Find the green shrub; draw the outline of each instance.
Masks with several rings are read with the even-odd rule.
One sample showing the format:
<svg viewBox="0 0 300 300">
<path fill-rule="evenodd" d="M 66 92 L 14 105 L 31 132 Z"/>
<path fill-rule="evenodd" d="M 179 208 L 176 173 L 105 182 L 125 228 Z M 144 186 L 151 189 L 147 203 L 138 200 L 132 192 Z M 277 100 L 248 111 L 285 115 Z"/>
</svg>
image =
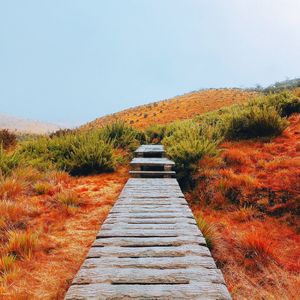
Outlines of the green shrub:
<svg viewBox="0 0 300 300">
<path fill-rule="evenodd" d="M 250 106 L 246 108 L 233 111 L 231 115 L 227 118 L 226 138 L 235 140 L 242 139 L 247 139 L 265 137 L 271 137 L 280 134 L 287 125 L 287 121 L 285 119 L 281 118 L 276 109 L 271 107 L 263 106 Z"/>
<path fill-rule="evenodd" d="M 111 144 L 100 139 L 99 134 L 93 131 L 94 132 L 82 133 L 74 133 L 67 135 L 50 138 L 44 137 L 38 139 L 38 140 L 26 142 L 20 145 L 18 152 L 26 164 L 33 166 L 41 170 L 56 169 L 65 170 L 74 175 L 81 175 L 95 172 L 97 173 L 112 170 L 114 167 L 115 162 L 112 145 Z"/>
<path fill-rule="evenodd" d="M 192 121 L 184 121 L 182 122 L 174 123 L 166 129 L 166 136 L 162 143 L 165 145 L 168 156 L 176 163 L 175 168 L 177 172 L 177 177 L 182 187 L 185 188 L 193 187 L 194 184 L 193 175 L 197 168 L 198 162 L 204 155 L 215 155 L 217 152 L 216 147 L 220 140 L 211 137 L 215 135 L 213 127 L 203 127 Z"/>
<path fill-rule="evenodd" d="M 20 163 L 20 156 L 16 153 L 9 154 L 5 152 L 1 145 L 0 146 L 0 175 L 1 175 L 5 176 L 10 174 Z"/>
<path fill-rule="evenodd" d="M 81 144 L 80 144 L 71 148 L 68 159 L 62 160 L 62 163 L 67 171 L 72 175 L 84 175 L 92 173 L 98 173 L 106 171 L 113 171 L 115 164 L 112 145 L 108 144 L 101 140 L 97 140 L 91 139 L 86 138 L 84 142 L 84 139 Z"/>
<path fill-rule="evenodd" d="M 286 91 L 284 91 L 285 92 L 271 94 L 265 97 L 268 103 L 268 104 L 274 107 L 282 117 L 287 117 L 294 113 L 300 113 L 300 99 L 291 93 Z"/>
<path fill-rule="evenodd" d="M 60 137 L 68 135 L 74 132 L 74 130 L 66 128 L 67 129 L 59 129 L 54 132 L 53 132 L 48 136 L 51 138 L 56 137 Z"/>
<path fill-rule="evenodd" d="M 120 148 L 133 150 L 134 149 L 139 145 L 139 141 L 142 137 L 139 132 L 134 129 L 130 126 L 128 126 L 125 122 L 121 121 L 117 121 L 117 122 L 104 126 L 99 132 L 99 137 L 105 141 L 106 141 L 113 144 L 112 145 L 116 148 Z"/>
<path fill-rule="evenodd" d="M 151 143 L 155 143 L 156 144 L 161 143 L 161 142 L 163 139 L 165 134 L 166 126 L 162 125 L 153 125 L 148 128 L 147 127 L 146 133 L 147 141 Z"/>
</svg>

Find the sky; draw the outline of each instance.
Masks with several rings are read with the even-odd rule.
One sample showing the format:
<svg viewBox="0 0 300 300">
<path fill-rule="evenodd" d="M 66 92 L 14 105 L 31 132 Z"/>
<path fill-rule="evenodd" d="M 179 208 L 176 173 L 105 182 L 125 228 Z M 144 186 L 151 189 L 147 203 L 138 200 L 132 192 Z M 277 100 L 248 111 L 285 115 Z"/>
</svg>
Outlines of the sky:
<svg viewBox="0 0 300 300">
<path fill-rule="evenodd" d="M 300 77 L 300 0 L 294 0 L 31 0 L 0 0 L 0 112 L 22 117 L 75 126 L 90 121 L 95 118 L 127 108 L 167 98 L 203 88 L 234 87 L 252 87 L 257 84 L 266 85 L 289 78 Z"/>
</svg>

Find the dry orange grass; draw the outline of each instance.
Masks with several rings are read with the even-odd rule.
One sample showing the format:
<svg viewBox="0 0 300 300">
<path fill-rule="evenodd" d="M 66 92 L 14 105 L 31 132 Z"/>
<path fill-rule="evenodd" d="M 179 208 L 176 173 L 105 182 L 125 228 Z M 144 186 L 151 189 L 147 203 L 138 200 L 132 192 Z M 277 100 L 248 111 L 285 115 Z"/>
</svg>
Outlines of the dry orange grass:
<svg viewBox="0 0 300 300">
<path fill-rule="evenodd" d="M 165 124 L 175 120 L 188 119 L 204 113 L 234 104 L 246 102 L 257 93 L 244 91 L 237 89 L 212 89 L 189 93 L 184 95 L 175 97 L 167 100 L 155 102 L 147 105 L 139 106 L 99 118 L 83 126 L 82 129 L 90 129 L 99 127 L 117 120 L 123 120 L 134 127 L 142 129 L 154 124 Z"/>
<path fill-rule="evenodd" d="M 84 259 L 91 244 L 94 240 L 99 227 L 105 219 L 128 177 L 128 171 L 126 167 L 121 167 L 114 173 L 75 178 L 70 177 L 64 173 L 56 172 L 45 174 L 38 174 L 34 171 L 28 172 L 29 178 L 19 170 L 12 178 L 23 183 L 23 189 L 14 194 L 15 200 L 6 200 L 7 194 L 3 193 L 0 202 L 0 239 L 1 243 L 0 252 L 0 299 L 62 299 L 67 289 Z"/>
<path fill-rule="evenodd" d="M 187 196 L 195 216 L 202 214 L 209 223 L 215 226 L 217 234 L 222 237 L 214 245 L 212 252 L 214 259 L 222 270 L 227 284 L 234 299 L 299 299 L 300 281 L 300 237 L 299 233 L 300 157 L 299 137 L 300 131 L 300 115 L 295 115 L 289 118 L 290 125 L 281 135 L 270 142 L 250 141 L 228 142 L 222 145 L 224 151 L 220 157 L 214 158 L 206 158 L 200 162 L 198 175 L 198 184 L 195 190 Z"/>
</svg>

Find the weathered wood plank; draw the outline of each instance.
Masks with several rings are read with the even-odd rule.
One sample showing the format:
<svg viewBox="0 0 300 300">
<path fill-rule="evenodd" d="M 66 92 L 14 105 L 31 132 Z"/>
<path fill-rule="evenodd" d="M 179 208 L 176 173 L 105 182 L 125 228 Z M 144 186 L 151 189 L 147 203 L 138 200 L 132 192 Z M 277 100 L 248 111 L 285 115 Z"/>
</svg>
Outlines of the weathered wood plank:
<svg viewBox="0 0 300 300">
<path fill-rule="evenodd" d="M 201 236 L 199 230 L 195 230 L 177 229 L 170 229 L 166 230 L 156 229 L 146 229 L 142 230 L 136 229 L 129 229 L 123 230 L 119 228 L 113 228 L 115 229 L 105 230 L 101 230 L 97 235 L 97 237 L 177 237 L 181 235 L 196 236 Z"/>
<path fill-rule="evenodd" d="M 165 151 L 163 145 L 141 145 L 136 151 L 135 149 L 135 153 L 157 153 L 155 152 L 164 153 Z"/>
<path fill-rule="evenodd" d="M 113 284 L 117 283 L 128 284 L 170 284 L 183 283 L 187 284 L 191 282 L 211 282 L 224 284 L 224 280 L 219 269 L 207 269 L 199 266 L 195 269 L 194 265 L 192 268 L 159 269 L 139 268 L 121 268 L 117 266 L 118 270 L 116 273 L 116 268 L 105 268 L 101 267 L 91 268 L 81 268 L 73 284 L 105 283 L 110 282 Z M 120 259 L 120 264 L 122 264 L 122 259 Z"/>
<path fill-rule="evenodd" d="M 140 157 L 136 158 L 132 158 L 134 159 L 129 163 L 133 166 L 135 165 L 146 166 L 162 166 L 167 165 L 174 166 L 175 164 L 174 162 L 166 158 L 151 158 Z"/>
<path fill-rule="evenodd" d="M 66 296 L 66 300 L 77 300 L 90 299 L 88 300 L 120 299 L 124 300 L 131 299 L 147 299 L 180 300 L 184 299 L 209 300 L 227 300 L 231 298 L 225 285 L 221 284 L 216 284 L 209 282 L 200 282 L 202 283 L 197 283 L 174 285 L 169 284 L 153 285 L 116 285 L 106 284 L 72 285 Z"/>
<path fill-rule="evenodd" d="M 141 230 L 150 229 L 157 230 L 155 229 L 164 230 L 189 230 L 195 232 L 193 231 L 200 233 L 196 225 L 185 223 L 177 224 L 179 223 L 167 224 L 162 224 L 158 223 L 150 224 L 134 224 L 122 223 L 118 222 L 113 224 L 106 223 L 101 226 L 101 231 L 106 230 L 110 230 L 114 229 L 115 230 L 120 228 L 123 230 L 127 230 L 136 229 Z"/>
<path fill-rule="evenodd" d="M 202 245 L 206 246 L 206 240 L 201 236 L 181 236 L 177 237 L 156 237 L 152 238 L 148 237 L 141 238 L 127 237 L 100 238 L 98 238 L 94 241 L 93 246 L 98 247 L 110 246 L 131 247 L 149 247 L 154 246 L 152 247 L 164 246 L 168 247 L 173 246 L 181 246 L 194 244 L 198 245 Z"/>
<path fill-rule="evenodd" d="M 136 247 L 138 248 L 130 247 L 116 247 L 112 246 L 98 247 L 92 247 L 88 253 L 87 257 L 109 257 L 113 256 L 122 257 L 176 257 L 189 255 L 198 256 L 206 256 L 211 257 L 210 253 L 207 247 L 194 244 L 188 244 L 186 245 L 170 247 L 163 246 L 153 247 L 155 246 L 146 247 Z"/>
<path fill-rule="evenodd" d="M 117 257 L 94 258 L 86 259 L 81 268 L 111 268 L 115 267 L 122 268 L 130 268 L 169 269 L 179 269 L 192 267 L 199 267 L 209 269 L 217 269 L 214 261 L 211 257 L 191 256 L 186 256 L 182 257 L 167 257 L 159 258 L 161 257 L 131 258 L 122 258 L 121 260 Z"/>
<path fill-rule="evenodd" d="M 175 218 L 158 218 L 160 219 L 154 218 L 140 218 L 122 217 L 114 218 L 110 216 L 106 219 L 105 224 L 113 224 L 121 222 L 121 223 L 134 224 L 173 224 L 178 223 L 179 225 L 182 221 L 183 223 L 187 222 L 191 224 L 196 224 L 195 220 L 191 218 L 185 218 L 181 217 Z"/>
</svg>

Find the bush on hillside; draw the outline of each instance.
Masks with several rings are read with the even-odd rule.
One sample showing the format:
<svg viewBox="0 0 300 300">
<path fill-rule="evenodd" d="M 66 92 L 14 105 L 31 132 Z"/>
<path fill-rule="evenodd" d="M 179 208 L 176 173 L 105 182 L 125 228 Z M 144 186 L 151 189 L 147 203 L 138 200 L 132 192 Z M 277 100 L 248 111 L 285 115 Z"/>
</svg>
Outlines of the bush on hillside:
<svg viewBox="0 0 300 300">
<path fill-rule="evenodd" d="M 163 139 L 165 135 L 166 126 L 162 125 L 153 125 L 148 128 L 147 127 L 146 133 L 147 141 L 154 144 L 160 144 Z"/>
<path fill-rule="evenodd" d="M 300 113 L 300 98 L 287 91 L 283 91 L 285 92 L 271 94 L 266 97 L 268 104 L 274 107 L 282 117 L 287 117 L 294 113 Z"/>
<path fill-rule="evenodd" d="M 15 133 L 11 132 L 7 129 L 4 129 L 0 130 L 0 146 L 2 143 L 2 147 L 5 149 L 7 149 L 12 146 L 15 146 L 17 142 L 17 137 Z"/>
<path fill-rule="evenodd" d="M 59 137 L 65 136 L 70 134 L 74 132 L 74 130 L 70 129 L 60 129 L 56 130 L 57 131 L 51 133 L 49 136 L 50 138 Z"/>
<path fill-rule="evenodd" d="M 99 135 L 101 139 L 110 143 L 116 148 L 130 149 L 131 150 L 135 149 L 138 145 L 142 137 L 139 132 L 134 129 L 130 126 L 128 126 L 125 122 L 121 121 L 116 122 L 105 126 L 99 131 Z"/>
<path fill-rule="evenodd" d="M 5 176 L 10 174 L 20 163 L 20 156 L 16 153 L 9 154 L 5 152 L 1 145 L 0 146 L 0 176 Z"/>
<path fill-rule="evenodd" d="M 206 155 L 215 155 L 217 152 L 216 147 L 219 141 L 212 137 L 215 135 L 212 128 L 200 126 L 194 122 L 190 121 L 183 121 L 179 127 L 179 123 L 173 124 L 168 128 L 166 130 L 166 136 L 162 143 L 166 146 L 167 155 L 176 163 L 175 168 L 177 172 L 177 176 L 183 188 L 188 188 L 194 185 L 193 174 L 197 168 L 198 161 Z"/>
<path fill-rule="evenodd" d="M 264 106 L 261 107 L 257 106 L 251 106 L 247 108 L 239 110 L 233 111 L 231 115 L 227 118 L 226 138 L 235 140 L 242 139 L 246 139 L 266 137 L 271 137 L 280 134 L 287 125 L 287 121 L 281 117 L 278 113 L 275 108 Z"/>
<path fill-rule="evenodd" d="M 101 140 L 90 140 L 86 139 L 86 141 L 77 146 L 72 147 L 69 157 L 64 161 L 65 169 L 72 175 L 84 175 L 92 173 L 98 173 L 106 171 L 113 171 L 115 164 L 112 145 L 108 144 Z"/>
<path fill-rule="evenodd" d="M 26 164 L 33 166 L 41 170 L 56 169 L 65 170 L 69 172 L 73 175 L 80 175 L 98 172 L 96 173 L 112 170 L 114 167 L 115 161 L 113 153 L 113 148 L 111 144 L 100 139 L 97 132 L 90 132 L 88 133 L 80 133 L 57 137 L 50 138 L 42 137 L 34 141 L 29 141 L 21 144 L 18 153 Z"/>
</svg>

